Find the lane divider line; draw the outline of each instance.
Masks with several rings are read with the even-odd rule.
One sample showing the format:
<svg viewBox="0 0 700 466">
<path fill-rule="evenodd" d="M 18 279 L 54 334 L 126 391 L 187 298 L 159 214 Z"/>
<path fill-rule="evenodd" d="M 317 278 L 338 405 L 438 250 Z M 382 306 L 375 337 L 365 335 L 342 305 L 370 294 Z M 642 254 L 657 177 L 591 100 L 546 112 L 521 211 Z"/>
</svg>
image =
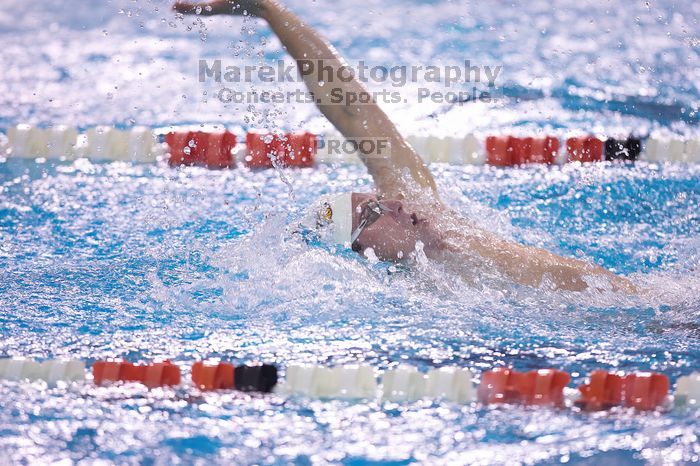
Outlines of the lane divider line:
<svg viewBox="0 0 700 466">
<path fill-rule="evenodd" d="M 150 163 L 165 160 L 172 167 L 196 165 L 215 169 L 236 168 L 239 164 L 254 170 L 278 167 L 310 168 L 319 163 L 360 163 L 356 149 L 338 133 L 331 131 L 317 135 L 307 131 L 281 133 L 251 130 L 240 137 L 221 125 L 208 126 L 155 128 L 135 127 L 124 130 L 107 126 L 91 127 L 82 132 L 68 126 L 59 125 L 48 128 L 38 128 L 23 123 L 7 129 L 7 144 L 3 151 L 5 156 L 37 159 L 56 158 L 63 160 L 82 158 L 98 161 L 116 161 Z M 653 135 L 645 139 L 630 134 L 622 138 L 587 134 L 564 137 L 548 134 L 518 136 L 508 134 L 480 136 L 469 134 L 464 137 L 409 135 L 407 141 L 427 163 L 491 165 L 498 167 L 516 167 L 534 164 L 554 165 L 568 162 L 587 163 L 607 161 L 634 161 L 700 163 L 700 139 L 671 137 Z"/>
<path fill-rule="evenodd" d="M 482 372 L 478 386 L 474 382 L 475 378 L 469 369 L 451 366 L 431 369 L 425 374 L 412 366 L 403 364 L 382 373 L 367 365 L 354 365 L 330 367 L 315 365 L 289 365 L 283 383 L 278 383 L 278 368 L 270 364 L 235 365 L 219 361 L 196 361 L 191 368 L 191 384 L 185 384 L 201 391 L 231 390 L 325 399 L 366 400 L 378 399 L 389 402 L 411 402 L 421 400 L 445 400 L 461 404 L 477 403 L 484 405 L 511 404 L 560 408 L 576 407 L 583 411 L 598 411 L 617 407 L 632 408 L 637 411 L 669 410 L 673 407 L 692 408 L 700 407 L 700 371 L 681 377 L 677 380 L 675 396 L 670 396 L 670 383 L 667 375 L 651 372 L 618 373 L 596 370 L 575 390 L 569 387 L 571 375 L 558 369 L 539 369 L 521 373 L 505 366 Z M 144 364 L 134 364 L 124 360 L 95 361 L 91 368 L 91 377 L 86 377 L 85 362 L 78 360 L 49 360 L 41 362 L 22 358 L 0 359 L 0 380 L 32 382 L 42 380 L 52 387 L 60 383 L 75 383 L 90 380 L 97 386 L 125 383 L 139 383 L 149 388 L 182 386 L 181 367 L 167 360 Z"/>
</svg>

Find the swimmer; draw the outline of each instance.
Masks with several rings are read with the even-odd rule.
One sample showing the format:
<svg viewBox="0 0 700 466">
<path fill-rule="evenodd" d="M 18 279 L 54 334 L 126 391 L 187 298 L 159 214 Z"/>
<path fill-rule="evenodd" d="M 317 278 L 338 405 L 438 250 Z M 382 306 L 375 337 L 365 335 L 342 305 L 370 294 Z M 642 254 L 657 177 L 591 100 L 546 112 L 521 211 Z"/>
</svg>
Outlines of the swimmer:
<svg viewBox="0 0 700 466">
<path fill-rule="evenodd" d="M 314 78 L 315 73 L 303 73 L 303 78 L 319 109 L 345 138 L 356 141 L 381 139 L 389 142 L 388 155 L 361 152 L 360 156 L 375 184 L 377 193 L 348 193 L 327 197 L 316 203 L 306 223 L 312 227 L 328 227 L 335 242 L 367 256 L 373 255 L 380 260 L 398 262 L 407 260 L 420 251 L 428 258 L 439 262 L 473 284 L 486 277 L 499 277 L 530 287 L 548 286 L 557 290 L 582 291 L 590 287 L 633 293 L 637 291 L 632 283 L 599 266 L 576 259 L 562 257 L 539 248 L 518 244 L 478 227 L 444 205 L 438 193 L 436 183 L 428 168 L 412 147 L 408 145 L 386 114 L 375 102 L 338 105 L 331 94 L 331 89 L 339 90 L 349 96 L 370 95 L 357 79 L 326 85 Z M 346 63 L 337 50 L 311 27 L 276 0 L 217 0 L 203 3 L 178 2 L 174 6 L 175 11 L 184 14 L 215 15 L 223 14 L 253 16 L 266 21 L 298 66 L 304 66 L 305 60 L 322 61 L 324 66 L 332 66 L 335 77 Z"/>
</svg>

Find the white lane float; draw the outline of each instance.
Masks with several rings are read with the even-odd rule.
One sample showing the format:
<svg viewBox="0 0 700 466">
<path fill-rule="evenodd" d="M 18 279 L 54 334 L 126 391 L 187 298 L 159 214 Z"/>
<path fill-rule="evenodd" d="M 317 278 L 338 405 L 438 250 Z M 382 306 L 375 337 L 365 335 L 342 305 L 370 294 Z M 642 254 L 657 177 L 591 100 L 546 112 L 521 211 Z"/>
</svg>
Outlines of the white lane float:
<svg viewBox="0 0 700 466">
<path fill-rule="evenodd" d="M 34 127 L 30 125 L 21 124 L 8 129 L 8 146 L 10 155 L 14 157 L 31 158 L 72 158 L 75 153 L 75 148 L 77 144 L 78 132 L 73 128 L 66 126 L 60 125 L 44 129 Z"/>
<path fill-rule="evenodd" d="M 470 403 L 476 399 L 476 389 L 472 382 L 473 377 L 470 371 L 467 369 L 455 367 L 443 367 L 441 368 L 432 370 L 427 373 L 426 396 L 433 399 L 446 399 L 458 403 Z"/>
<path fill-rule="evenodd" d="M 8 129 L 8 138 L 10 155 L 16 157 L 33 157 L 32 152 L 32 135 L 34 128 L 29 125 L 21 124 Z"/>
<path fill-rule="evenodd" d="M 34 140 L 33 149 L 38 156 L 50 158 L 73 158 L 75 154 L 75 150 L 77 143 L 78 133 L 76 129 L 68 126 L 61 125 L 42 130 L 38 129 L 34 131 Z"/>
<path fill-rule="evenodd" d="M 294 365 L 288 367 L 285 383 L 276 388 L 278 393 L 303 395 L 316 398 L 363 399 L 376 397 L 377 384 L 374 369 L 369 366 L 345 366 L 330 368 L 315 366 L 302 366 Z"/>
<path fill-rule="evenodd" d="M 426 143 L 427 151 L 426 155 L 428 163 L 448 163 L 452 157 L 454 142 L 452 137 L 443 137 L 429 136 Z"/>
<path fill-rule="evenodd" d="M 23 379 L 23 371 L 25 363 L 28 360 L 21 358 L 13 358 L 11 359 L 0 359 L 0 379 L 15 381 Z"/>
<path fill-rule="evenodd" d="M 700 407 L 700 372 L 695 372 L 687 376 L 679 377 L 677 381 L 676 390 L 674 400 L 675 404 L 679 406 Z"/>
<path fill-rule="evenodd" d="M 86 146 L 83 155 L 91 160 L 110 160 L 114 158 L 113 150 L 114 144 L 112 141 L 113 137 L 113 131 L 111 127 L 105 126 L 96 126 L 88 129 L 86 135 Z"/>
<path fill-rule="evenodd" d="M 107 126 L 100 126 L 89 128 L 85 134 L 79 134 L 76 129 L 68 126 L 59 125 L 44 129 L 25 124 L 21 124 L 8 129 L 8 140 L 7 151 L 11 157 L 34 158 L 52 158 L 71 159 L 79 157 L 87 157 L 93 160 L 117 160 L 139 162 L 155 162 L 157 154 L 155 136 L 149 128 L 143 127 L 137 127 L 124 131 Z"/>
<path fill-rule="evenodd" d="M 61 157 L 70 158 L 74 157 L 78 137 L 78 133 L 76 129 L 68 126 L 60 125 L 48 129 L 43 131 L 47 143 L 42 144 L 42 151 L 46 151 L 42 155 L 49 157 Z"/>
<path fill-rule="evenodd" d="M 87 129 L 86 138 L 86 146 L 83 150 L 83 155 L 92 160 L 104 160 L 138 162 L 156 162 L 156 140 L 152 131 L 144 127 L 135 127 L 128 130 L 121 130 L 107 126 L 98 126 Z"/>
<path fill-rule="evenodd" d="M 688 139 L 685 143 L 685 151 L 688 161 L 694 163 L 700 163 L 700 139 Z"/>
<path fill-rule="evenodd" d="M 16 381 L 23 380 L 35 381 L 36 380 L 42 380 L 47 382 L 51 387 L 60 381 L 68 382 L 85 380 L 85 365 L 83 361 L 77 360 L 65 360 L 59 359 L 40 362 L 31 359 L 15 358 L 0 359 L 0 379 Z"/>
<path fill-rule="evenodd" d="M 455 367 L 446 367 L 432 370 L 425 374 L 419 372 L 417 368 L 406 365 L 401 365 L 384 373 L 381 378 L 381 391 L 382 399 L 394 402 L 414 401 L 425 398 L 449 400 L 458 403 L 470 403 L 476 399 L 476 390 L 472 381 L 473 377 L 469 370 Z M 288 367 L 285 382 L 277 388 L 277 393 L 289 395 L 295 394 L 316 398 L 359 399 L 376 399 L 378 385 L 374 369 L 369 366 L 347 366 L 331 368 L 307 365 L 305 366 L 296 365 Z"/>
<path fill-rule="evenodd" d="M 414 401 L 421 399 L 425 396 L 427 380 L 425 374 L 419 372 L 417 368 L 407 365 L 400 365 L 394 369 L 388 371 L 383 374 L 381 379 L 382 385 L 382 395 L 384 400 L 395 402 Z"/>
<path fill-rule="evenodd" d="M 685 141 L 678 139 L 674 138 L 670 140 L 669 149 L 669 160 L 675 162 L 686 162 L 685 149 Z"/>
<path fill-rule="evenodd" d="M 430 161 L 428 155 L 427 141 L 428 137 L 410 135 L 406 139 L 407 142 L 423 160 L 424 162 L 429 163 Z"/>
<path fill-rule="evenodd" d="M 311 397 L 316 395 L 316 389 L 314 381 L 314 375 L 319 366 L 303 365 L 292 365 L 287 367 L 285 382 L 277 386 L 275 391 L 281 394 L 291 394 L 302 395 Z"/>
<path fill-rule="evenodd" d="M 658 162 L 663 160 L 663 158 L 668 151 L 668 147 L 665 146 L 665 141 L 659 138 L 651 137 L 647 139 L 643 152 L 643 160 Z"/>
<path fill-rule="evenodd" d="M 692 139 L 684 140 L 678 138 L 660 137 L 651 137 L 647 139 L 644 154 L 644 160 L 663 162 L 678 162 L 680 163 L 700 161 L 696 141 Z"/>
<path fill-rule="evenodd" d="M 134 127 L 127 131 L 121 131 L 121 148 L 124 152 L 126 161 L 145 163 L 151 162 L 155 162 L 157 153 L 156 148 L 156 140 L 152 131 L 146 127 Z"/>
<path fill-rule="evenodd" d="M 486 156 L 483 145 L 479 139 L 471 133 L 463 139 L 464 155 L 464 163 L 468 164 L 481 165 L 485 164 Z"/>
<path fill-rule="evenodd" d="M 331 368 L 317 367 L 314 372 L 313 382 L 314 388 L 313 396 L 323 398 L 358 399 L 375 397 L 377 384 L 373 368 L 366 366 L 343 366 Z"/>
<path fill-rule="evenodd" d="M 51 360 L 42 362 L 43 367 L 42 374 L 46 374 L 45 380 L 51 385 L 59 381 L 65 381 L 69 382 L 76 381 L 81 381 L 85 379 L 85 365 L 83 361 L 77 360 Z"/>
<path fill-rule="evenodd" d="M 408 136 L 407 141 L 421 157 L 426 163 L 446 163 L 455 165 L 474 164 L 483 164 L 485 161 L 485 153 L 482 147 L 482 143 L 473 134 L 469 134 L 462 138 L 457 137 L 415 136 Z"/>
<path fill-rule="evenodd" d="M 363 399 L 376 397 L 377 387 L 376 375 L 373 367 L 363 365 L 351 366 L 336 367 L 331 369 L 331 376 L 328 380 L 329 384 L 324 384 L 324 389 L 328 391 L 328 397 L 348 399 Z"/>
</svg>

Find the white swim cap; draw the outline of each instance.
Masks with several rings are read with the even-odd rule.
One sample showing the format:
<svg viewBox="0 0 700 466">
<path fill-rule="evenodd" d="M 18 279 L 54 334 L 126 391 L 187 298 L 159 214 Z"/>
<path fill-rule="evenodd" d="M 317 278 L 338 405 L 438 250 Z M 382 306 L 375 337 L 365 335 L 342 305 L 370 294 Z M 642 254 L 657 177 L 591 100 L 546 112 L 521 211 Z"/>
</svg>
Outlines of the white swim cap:
<svg viewBox="0 0 700 466">
<path fill-rule="evenodd" d="M 315 229 L 323 227 L 328 227 L 334 243 L 341 245 L 351 244 L 352 226 L 352 193 L 348 192 L 329 196 L 325 196 L 314 202 L 308 213 L 305 216 L 302 222 L 302 226 L 311 229 Z"/>
</svg>

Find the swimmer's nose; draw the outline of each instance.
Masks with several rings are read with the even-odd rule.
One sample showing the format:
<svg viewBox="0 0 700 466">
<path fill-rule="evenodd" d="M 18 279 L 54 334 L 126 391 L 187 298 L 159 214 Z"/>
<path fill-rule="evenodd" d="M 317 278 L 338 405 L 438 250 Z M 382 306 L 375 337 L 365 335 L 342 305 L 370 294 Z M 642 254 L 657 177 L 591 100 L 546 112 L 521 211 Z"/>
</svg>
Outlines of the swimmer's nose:
<svg viewBox="0 0 700 466">
<path fill-rule="evenodd" d="M 401 219 L 406 220 L 409 216 L 403 209 L 402 203 L 400 201 L 392 200 L 391 201 L 381 202 L 386 208 L 390 209 L 389 215 L 394 218 L 398 223 Z"/>
<path fill-rule="evenodd" d="M 422 225 L 426 225 L 430 222 L 425 218 L 420 218 L 416 213 L 412 213 L 410 217 L 414 225 L 418 226 Z"/>
<path fill-rule="evenodd" d="M 398 222 L 405 225 L 410 224 L 417 226 L 422 224 L 427 223 L 427 220 L 418 216 L 416 212 L 410 213 L 405 210 L 401 201 L 391 201 L 387 206 L 392 210 L 391 214 L 394 219 Z"/>
</svg>

